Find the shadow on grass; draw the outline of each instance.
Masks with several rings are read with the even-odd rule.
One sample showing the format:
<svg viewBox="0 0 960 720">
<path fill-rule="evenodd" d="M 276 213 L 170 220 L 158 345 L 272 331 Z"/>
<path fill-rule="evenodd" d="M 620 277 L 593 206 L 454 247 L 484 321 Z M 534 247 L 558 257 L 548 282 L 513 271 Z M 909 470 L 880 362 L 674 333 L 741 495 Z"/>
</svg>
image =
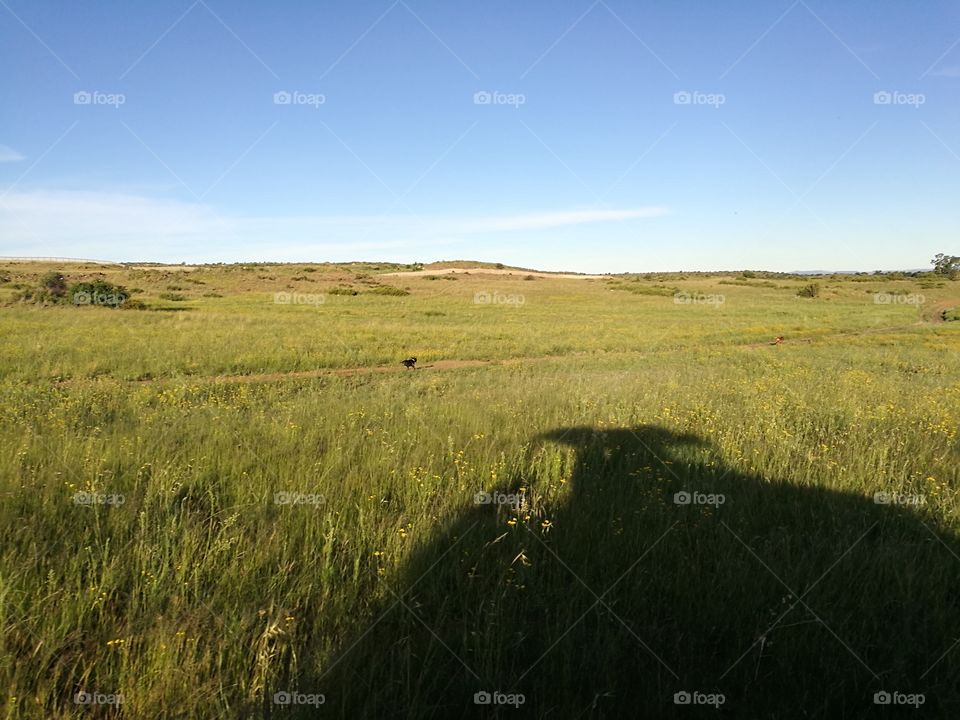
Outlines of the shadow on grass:
<svg viewBox="0 0 960 720">
<path fill-rule="evenodd" d="M 495 489 L 507 496 L 527 484 L 530 506 L 518 511 L 512 504 L 467 504 L 442 535 L 420 548 L 399 576 L 382 580 L 384 602 L 300 683 L 326 695 L 325 713 L 347 717 L 636 717 L 867 718 L 887 711 L 874 700 L 919 704 L 922 717 L 958 717 L 960 665 L 960 551 L 955 535 L 935 525 L 922 506 L 877 503 L 873 498 L 740 473 L 716 464 L 716 455 L 703 439 L 652 425 L 626 429 L 564 428 L 547 433 L 539 440 L 569 446 L 576 453 L 571 484 L 549 518 L 541 515 L 538 498 L 559 488 L 539 487 L 538 470 Z"/>
</svg>

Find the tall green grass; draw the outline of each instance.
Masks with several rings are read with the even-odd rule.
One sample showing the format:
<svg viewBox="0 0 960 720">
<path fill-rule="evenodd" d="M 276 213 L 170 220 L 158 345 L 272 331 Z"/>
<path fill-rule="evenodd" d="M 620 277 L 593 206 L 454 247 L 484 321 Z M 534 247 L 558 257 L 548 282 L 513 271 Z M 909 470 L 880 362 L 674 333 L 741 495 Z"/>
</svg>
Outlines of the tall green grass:
<svg viewBox="0 0 960 720">
<path fill-rule="evenodd" d="M 719 309 L 615 292 L 590 281 L 492 282 L 474 279 L 412 286 L 411 297 L 355 296 L 313 307 L 275 306 L 265 292 L 195 300 L 184 313 L 9 307 L 0 310 L 3 328 L 0 433 L 0 659 L 4 717 L 314 717 L 314 705 L 277 705 L 274 696 L 287 691 L 325 700 L 320 715 L 368 717 L 470 717 L 500 713 L 539 717 L 685 716 L 692 709 L 674 704 L 674 692 L 723 693 L 723 712 L 734 717 L 873 717 L 875 692 L 923 693 L 925 717 L 949 717 L 960 701 L 960 620 L 958 522 L 960 394 L 959 334 L 948 324 L 912 326 L 916 309 L 875 305 L 861 288 L 802 302 L 789 290 L 734 286 Z M 209 375 L 399 362 L 407 353 L 435 359 L 558 355 L 537 363 L 261 382 L 209 382 Z M 527 295 L 523 306 L 473 306 L 473 292 L 484 288 Z M 523 694 L 521 710 L 474 705 L 475 692 Z M 723 505 L 676 505 L 674 495 L 686 491 L 725 496 Z M 122 693 L 120 705 L 77 705 L 76 693 Z M 475 503 L 482 492 L 524 496 L 519 506 Z M 901 325 L 905 329 L 827 337 L 829 333 Z M 783 347 L 751 346 L 775 334 L 789 336 Z M 879 491 L 896 497 L 892 504 L 874 502 Z"/>
</svg>

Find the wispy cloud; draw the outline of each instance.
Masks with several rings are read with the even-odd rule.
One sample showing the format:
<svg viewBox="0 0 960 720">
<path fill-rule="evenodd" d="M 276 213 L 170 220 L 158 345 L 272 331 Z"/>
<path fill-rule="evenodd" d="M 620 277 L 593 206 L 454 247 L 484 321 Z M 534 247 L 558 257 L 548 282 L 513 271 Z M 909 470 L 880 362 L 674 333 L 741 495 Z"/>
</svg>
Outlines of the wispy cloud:
<svg viewBox="0 0 960 720">
<path fill-rule="evenodd" d="M 376 256 L 378 251 L 425 256 L 432 255 L 431 247 L 482 242 L 484 238 L 511 232 L 535 232 L 593 223 L 625 222 L 665 215 L 666 209 L 655 207 L 551 211 L 504 215 L 462 216 L 437 215 L 249 216 L 227 215 L 206 204 L 119 193 L 57 190 L 12 192 L 0 200 L 0 255 L 55 256 L 79 256 L 109 259 L 187 261 L 259 258 L 266 260 L 333 260 Z"/>
<path fill-rule="evenodd" d="M 941 77 L 960 78 L 960 66 L 954 66 L 950 67 L 944 67 L 931 74 L 935 76 Z"/>
<path fill-rule="evenodd" d="M 25 159 L 25 156 L 8 146 L 4 145 L 0 145 L 0 163 L 15 162 L 21 161 Z"/>
<path fill-rule="evenodd" d="M 591 223 L 620 221 L 661 216 L 667 214 L 666 208 L 646 207 L 633 209 L 589 210 L 539 213 L 487 218 L 477 218 L 475 224 L 469 226 L 476 232 L 495 232 L 552 228 Z"/>
</svg>

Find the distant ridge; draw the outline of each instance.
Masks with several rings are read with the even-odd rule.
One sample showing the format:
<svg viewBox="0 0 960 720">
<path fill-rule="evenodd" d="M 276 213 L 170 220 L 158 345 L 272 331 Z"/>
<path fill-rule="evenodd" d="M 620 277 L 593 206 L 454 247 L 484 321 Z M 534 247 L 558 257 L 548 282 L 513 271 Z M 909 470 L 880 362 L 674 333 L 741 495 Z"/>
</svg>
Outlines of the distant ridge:
<svg viewBox="0 0 960 720">
<path fill-rule="evenodd" d="M 116 265 L 121 264 L 115 262 L 91 259 L 58 257 L 32 257 L 10 256 L 0 256 L 0 261 L 5 262 L 21 262 L 25 263 L 30 262 L 70 263 L 86 263 L 102 265 Z"/>
<path fill-rule="evenodd" d="M 796 270 L 786 274 L 803 275 L 818 275 L 871 274 L 875 271 L 828 270 Z M 884 273 L 901 272 L 907 273 L 918 272 L 930 272 L 932 268 L 897 269 L 885 270 L 879 271 Z"/>
</svg>

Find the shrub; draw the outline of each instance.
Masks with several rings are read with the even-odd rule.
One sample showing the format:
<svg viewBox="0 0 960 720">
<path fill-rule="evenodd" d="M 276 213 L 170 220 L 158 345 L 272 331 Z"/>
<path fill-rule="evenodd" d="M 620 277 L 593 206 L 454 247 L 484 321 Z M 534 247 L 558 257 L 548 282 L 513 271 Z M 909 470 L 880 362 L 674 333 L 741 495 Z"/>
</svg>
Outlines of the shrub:
<svg viewBox="0 0 960 720">
<path fill-rule="evenodd" d="M 338 286 L 329 290 L 327 294 L 334 295 L 344 295 L 353 296 L 358 295 L 358 291 L 350 287 L 346 286 Z"/>
<path fill-rule="evenodd" d="M 68 301 L 68 289 L 65 277 L 59 272 L 52 271 L 44 274 L 40 279 L 38 286 L 34 288 L 28 288 L 16 296 L 18 300 L 40 304 L 60 304 Z"/>
<path fill-rule="evenodd" d="M 40 287 L 46 290 L 53 296 L 62 297 L 66 295 L 67 289 L 67 285 L 65 277 L 60 272 L 48 272 L 42 276 L 40 283 Z"/>
<path fill-rule="evenodd" d="M 160 293 L 159 296 L 162 299 L 170 301 L 184 301 L 187 299 L 184 295 L 177 293 L 173 293 L 168 292 L 164 293 Z"/>
<path fill-rule="evenodd" d="M 383 285 L 372 288 L 366 292 L 370 294 L 393 296 L 406 296 L 410 295 L 410 292 L 406 290 L 392 286 L 384 285 Z"/>
<path fill-rule="evenodd" d="M 76 283 L 71 286 L 68 294 L 69 302 L 75 305 L 87 305 L 104 306 L 117 308 L 126 303 L 131 294 L 126 288 L 101 279 L 86 281 Z"/>
<path fill-rule="evenodd" d="M 610 289 L 625 290 L 633 294 L 641 295 L 664 296 L 674 296 L 679 290 L 675 287 L 670 287 L 659 285 L 650 287 L 631 285 L 613 285 Z"/>
<path fill-rule="evenodd" d="M 815 298 L 819 296 L 820 290 L 820 285 L 817 283 L 811 283 L 800 288 L 797 292 L 797 296 L 808 298 Z"/>
</svg>

